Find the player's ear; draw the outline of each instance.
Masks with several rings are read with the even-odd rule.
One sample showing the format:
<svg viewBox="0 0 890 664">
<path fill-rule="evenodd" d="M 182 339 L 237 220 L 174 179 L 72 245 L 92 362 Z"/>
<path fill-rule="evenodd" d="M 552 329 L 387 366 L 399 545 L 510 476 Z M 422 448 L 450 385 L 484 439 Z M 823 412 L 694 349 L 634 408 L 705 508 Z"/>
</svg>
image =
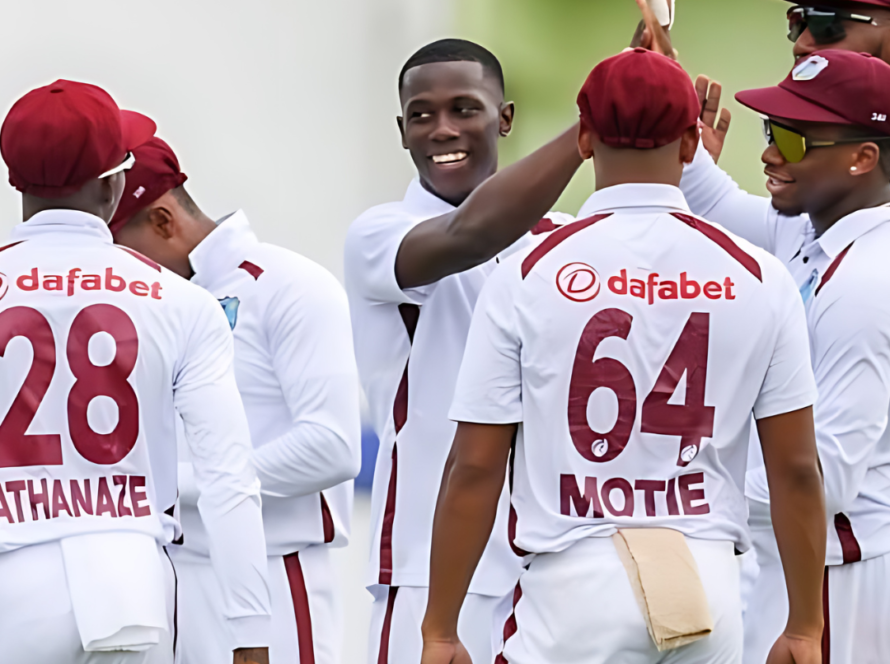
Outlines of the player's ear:
<svg viewBox="0 0 890 664">
<path fill-rule="evenodd" d="M 681 138 L 680 155 L 680 159 L 683 164 L 688 164 L 692 163 L 696 153 L 700 139 L 699 134 L 698 126 L 692 126 L 685 131 Z"/>
<path fill-rule="evenodd" d="M 408 149 L 405 138 L 404 121 L 402 116 L 397 116 L 396 120 L 397 124 L 400 134 L 402 146 L 404 149 Z"/>
<path fill-rule="evenodd" d="M 165 241 L 170 240 L 175 234 L 175 220 L 171 211 L 162 205 L 159 205 L 148 210 L 147 217 L 147 222 L 152 231 Z"/>
<path fill-rule="evenodd" d="M 515 116 L 515 104 L 512 102 L 504 102 L 501 104 L 500 111 L 499 134 L 503 137 L 509 136 L 512 130 Z"/>
<path fill-rule="evenodd" d="M 853 154 L 849 170 L 851 176 L 861 176 L 871 172 L 880 166 L 880 149 L 878 145 L 874 143 L 869 142 L 861 144 Z"/>
<path fill-rule="evenodd" d="M 580 124 L 578 143 L 579 152 L 582 159 L 587 160 L 594 157 L 594 148 L 598 138 L 592 128 L 590 127 L 583 120 Z"/>
</svg>

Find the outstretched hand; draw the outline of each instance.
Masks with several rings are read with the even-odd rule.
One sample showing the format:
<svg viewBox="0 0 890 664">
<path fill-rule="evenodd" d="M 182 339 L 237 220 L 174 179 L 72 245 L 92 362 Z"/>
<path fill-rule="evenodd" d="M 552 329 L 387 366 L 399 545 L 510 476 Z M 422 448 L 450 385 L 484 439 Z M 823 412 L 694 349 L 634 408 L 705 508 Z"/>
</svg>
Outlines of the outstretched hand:
<svg viewBox="0 0 890 664">
<path fill-rule="evenodd" d="M 469 654 L 463 645 L 460 641 L 429 641 L 425 640 L 423 647 L 421 664 L 473 664 Z"/>
<path fill-rule="evenodd" d="M 783 634 L 773 646 L 767 660 L 767 664 L 822 664 L 822 658 L 821 641 L 814 639 L 806 639 Z"/>
<path fill-rule="evenodd" d="M 632 48 L 641 47 L 661 54 L 676 60 L 678 55 L 671 42 L 669 30 L 660 24 L 646 0 L 636 0 L 643 16 L 643 20 L 638 25 L 631 43 Z"/>
<path fill-rule="evenodd" d="M 719 160 L 732 119 L 731 112 L 726 108 L 720 109 L 722 87 L 719 82 L 713 81 L 706 76 L 701 75 L 696 78 L 695 86 L 702 108 L 700 120 L 701 137 L 702 143 L 713 159 L 715 163 Z"/>
</svg>

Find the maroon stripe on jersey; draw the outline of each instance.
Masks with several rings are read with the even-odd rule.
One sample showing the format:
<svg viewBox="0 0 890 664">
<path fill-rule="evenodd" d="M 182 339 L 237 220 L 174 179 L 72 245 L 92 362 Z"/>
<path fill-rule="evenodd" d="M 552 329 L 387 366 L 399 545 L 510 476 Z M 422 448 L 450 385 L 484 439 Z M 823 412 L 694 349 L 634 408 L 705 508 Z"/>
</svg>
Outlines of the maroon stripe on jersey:
<svg viewBox="0 0 890 664">
<path fill-rule="evenodd" d="M 822 664 L 830 664 L 830 614 L 829 591 L 829 571 L 830 567 L 826 566 L 824 574 L 822 600 L 824 626 L 821 645 L 822 653 Z"/>
<path fill-rule="evenodd" d="M 522 596 L 522 591 L 519 581 L 514 589 L 513 600 L 513 610 L 505 623 L 503 634 L 504 648 L 507 642 L 518 630 L 515 612 L 517 605 Z M 495 664 L 509 664 L 502 651 L 495 660 Z"/>
<path fill-rule="evenodd" d="M 539 235 L 551 232 L 559 228 L 550 218 L 544 218 L 539 221 L 537 225 L 531 229 L 531 235 Z"/>
<path fill-rule="evenodd" d="M 817 296 L 821 290 L 833 276 L 844 259 L 852 246 L 852 243 L 844 249 L 834 260 L 830 265 L 824 274 L 815 292 L 815 296 Z"/>
<path fill-rule="evenodd" d="M 322 492 L 320 493 L 322 518 L 324 539 L 324 543 L 329 543 L 333 541 L 335 534 L 335 530 L 332 515 L 325 497 Z"/>
<path fill-rule="evenodd" d="M 19 241 L 0 247 L 0 252 L 1 252 L 16 246 L 25 241 Z"/>
<path fill-rule="evenodd" d="M 158 263 L 138 252 L 127 247 L 119 245 L 114 245 L 118 248 L 126 252 L 150 267 L 151 267 L 159 272 L 163 271 Z"/>
<path fill-rule="evenodd" d="M 390 585 L 392 581 L 393 570 L 392 551 L 393 527 L 394 523 L 396 499 L 397 469 L 397 445 L 394 445 L 392 455 L 392 467 L 388 487 L 381 533 L 379 569 L 379 584 Z"/>
<path fill-rule="evenodd" d="M 530 553 L 516 546 L 515 543 L 516 532 L 518 520 L 518 516 L 512 504 L 512 497 L 514 474 L 514 466 L 517 437 L 518 433 L 514 433 L 510 453 L 508 464 L 508 486 L 511 497 L 508 519 L 508 538 L 511 549 L 516 556 L 523 557 L 530 555 Z"/>
<path fill-rule="evenodd" d="M 308 594 L 298 552 L 283 557 L 295 613 L 299 654 L 299 664 L 315 664 L 311 617 Z"/>
<path fill-rule="evenodd" d="M 380 643 L 377 664 L 388 664 L 389 656 L 389 645 L 390 639 L 392 618 L 396 596 L 398 591 L 398 587 L 391 587 L 388 594 L 387 605 L 381 632 Z"/>
<path fill-rule="evenodd" d="M 723 231 L 708 223 L 693 216 L 680 213 L 672 213 L 673 216 L 704 235 L 723 249 L 761 282 L 763 281 L 761 268 L 758 262 L 750 255 L 743 250 L 727 235 Z"/>
<path fill-rule="evenodd" d="M 530 272 L 539 261 L 551 251 L 564 241 L 573 235 L 608 217 L 611 213 L 594 216 L 586 219 L 577 221 L 560 227 L 549 235 L 526 257 L 522 264 L 521 273 L 524 280 Z"/>
<path fill-rule="evenodd" d="M 253 263 L 248 261 L 244 261 L 237 267 L 244 270 L 250 274 L 256 281 L 265 271 L 260 267 Z"/>
<path fill-rule="evenodd" d="M 835 515 L 834 522 L 835 528 L 842 548 L 843 558 L 843 563 L 848 564 L 861 561 L 862 557 L 861 549 L 857 539 L 853 531 L 851 522 L 845 514 L 841 513 Z"/>
<path fill-rule="evenodd" d="M 396 434 L 400 432 L 407 420 L 408 400 L 408 365 L 410 361 L 410 354 L 397 390 L 397 392 L 393 407 L 394 422 Z M 413 341 L 420 313 L 420 306 L 407 304 L 400 304 L 399 311 L 409 339 L 409 344 L 413 345 Z"/>
</svg>

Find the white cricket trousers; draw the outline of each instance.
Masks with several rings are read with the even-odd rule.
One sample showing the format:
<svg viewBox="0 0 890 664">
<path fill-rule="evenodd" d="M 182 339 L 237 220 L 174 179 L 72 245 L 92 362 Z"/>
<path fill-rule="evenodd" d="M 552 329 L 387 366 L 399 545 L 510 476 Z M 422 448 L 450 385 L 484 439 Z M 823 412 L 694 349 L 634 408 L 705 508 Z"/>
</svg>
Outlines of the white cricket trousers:
<svg viewBox="0 0 890 664">
<path fill-rule="evenodd" d="M 371 616 L 368 664 L 419 664 L 423 646 L 421 628 L 428 600 L 428 587 L 399 587 L 377 586 Z M 467 595 L 460 613 L 458 628 L 459 637 L 471 656 L 473 664 L 492 664 L 501 647 L 504 623 L 511 610 L 512 593 L 501 597 L 491 597 L 472 593 Z"/>
<path fill-rule="evenodd" d="M 611 539 L 600 537 L 581 540 L 563 552 L 537 555 L 521 577 L 515 594 L 516 604 L 505 630 L 506 644 L 497 664 L 740 664 L 742 648 L 742 624 L 738 566 L 732 542 L 686 539 L 696 561 L 714 622 L 713 633 L 685 647 L 659 653 L 651 638 L 626 572 Z"/>
<path fill-rule="evenodd" d="M 161 631 L 161 643 L 145 651 L 84 652 L 72 608 L 61 547 L 58 541 L 25 547 L 0 555 L 0 656 L 3 662 L 27 664 L 173 664 L 174 654 L 171 634 Z M 173 570 L 164 557 L 164 568 L 168 584 L 167 592 L 169 619 L 172 627 L 174 604 L 174 585 Z"/>
<path fill-rule="evenodd" d="M 270 649 L 270 664 L 340 664 L 342 632 L 339 592 L 328 546 L 319 544 L 287 556 L 269 556 L 268 561 L 268 576 L 272 613 L 272 631 Z M 224 664 L 232 661 L 232 652 L 235 646 L 222 611 L 222 595 L 219 583 L 208 558 L 178 551 L 172 555 L 178 581 L 179 594 L 177 664 Z"/>
</svg>

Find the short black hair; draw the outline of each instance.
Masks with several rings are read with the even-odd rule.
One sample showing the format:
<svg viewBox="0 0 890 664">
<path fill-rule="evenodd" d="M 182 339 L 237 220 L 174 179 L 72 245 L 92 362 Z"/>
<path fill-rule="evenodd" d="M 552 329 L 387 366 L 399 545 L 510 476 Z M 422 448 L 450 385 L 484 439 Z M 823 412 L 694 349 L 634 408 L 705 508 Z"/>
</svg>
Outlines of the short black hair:
<svg viewBox="0 0 890 664">
<path fill-rule="evenodd" d="M 499 82 L 502 92 L 505 91 L 505 82 L 501 64 L 495 55 L 480 45 L 467 40 L 450 38 L 436 41 L 424 46 L 411 56 L 401 70 L 398 82 L 398 88 L 401 93 L 407 70 L 426 64 L 444 62 L 478 62 Z"/>
</svg>

